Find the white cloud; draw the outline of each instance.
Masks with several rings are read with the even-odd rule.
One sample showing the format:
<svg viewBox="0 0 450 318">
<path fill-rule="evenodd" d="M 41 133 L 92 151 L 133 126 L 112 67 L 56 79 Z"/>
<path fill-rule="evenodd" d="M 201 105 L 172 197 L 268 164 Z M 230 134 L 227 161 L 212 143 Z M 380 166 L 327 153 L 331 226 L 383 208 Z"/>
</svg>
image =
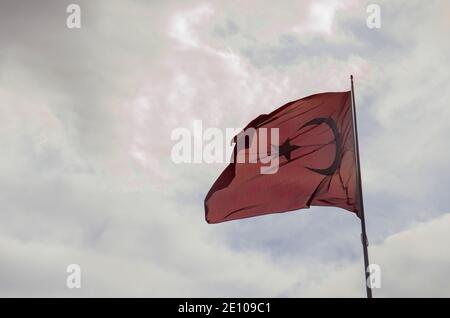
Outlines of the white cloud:
<svg viewBox="0 0 450 318">
<path fill-rule="evenodd" d="M 383 268 L 383 288 L 376 296 L 447 295 L 448 259 L 445 241 L 448 216 L 405 230 L 417 222 L 432 219 L 446 211 L 446 189 L 442 185 L 448 174 L 448 80 L 447 11 L 420 1 L 382 2 L 383 29 L 369 33 L 365 26 L 364 3 L 351 1 L 324 7 L 309 1 L 278 1 L 269 8 L 258 2 L 173 3 L 165 4 L 113 1 L 80 4 L 86 15 L 81 32 L 69 33 L 51 2 L 34 12 L 31 24 L 16 25 L 9 8 L 0 11 L 0 31 L 16 27 L 16 38 L 5 33 L 0 61 L 0 145 L 4 151 L 0 157 L 1 253 L 0 295 L 87 296 L 147 295 L 151 296 L 364 296 L 357 218 L 344 212 L 316 209 L 213 226 L 204 223 L 202 199 L 223 165 L 175 165 L 170 162 L 171 129 L 181 126 L 190 128 L 194 119 L 202 119 L 205 126 L 240 127 L 259 114 L 268 112 L 283 103 L 316 92 L 349 89 L 348 74 L 356 74 L 367 213 L 372 260 Z M 79 262 L 85 274 L 81 292 L 65 289 L 65 265 Z M 213 32 L 227 21 L 234 32 Z M 291 32 L 295 26 L 302 28 L 302 35 Z"/>
<path fill-rule="evenodd" d="M 194 9 L 186 12 L 177 13 L 172 17 L 168 35 L 187 48 L 192 47 L 196 48 L 200 46 L 199 40 L 193 28 L 206 18 L 211 15 L 213 11 L 209 5 L 202 5 Z"/>
<path fill-rule="evenodd" d="M 378 264 L 381 269 L 381 288 L 373 290 L 374 297 L 450 297 L 450 278 L 447 273 L 450 266 L 450 254 L 445 252 L 448 248 L 450 220 L 450 215 L 447 214 L 439 218 L 425 223 L 420 223 L 407 230 L 388 237 L 380 244 L 370 246 L 369 251 L 371 263 Z M 331 297 L 365 297 L 362 259 L 358 263 L 346 264 L 326 273 L 320 281 L 312 281 L 302 295 L 314 297 L 320 296 Z"/>
<path fill-rule="evenodd" d="M 338 3 L 329 1 L 327 2 L 316 2 L 311 4 L 308 15 L 305 22 L 301 25 L 293 28 L 293 31 L 301 34 L 316 33 L 323 33 L 326 35 L 331 35 L 335 12 Z"/>
</svg>

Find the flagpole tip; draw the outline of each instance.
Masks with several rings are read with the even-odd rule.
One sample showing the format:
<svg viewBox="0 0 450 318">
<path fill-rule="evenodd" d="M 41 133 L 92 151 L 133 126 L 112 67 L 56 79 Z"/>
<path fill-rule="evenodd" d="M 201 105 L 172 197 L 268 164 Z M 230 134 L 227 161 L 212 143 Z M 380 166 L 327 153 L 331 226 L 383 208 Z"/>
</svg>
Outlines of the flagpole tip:
<svg viewBox="0 0 450 318">
<path fill-rule="evenodd" d="M 350 79 L 353 80 L 353 75 L 350 75 Z"/>
</svg>

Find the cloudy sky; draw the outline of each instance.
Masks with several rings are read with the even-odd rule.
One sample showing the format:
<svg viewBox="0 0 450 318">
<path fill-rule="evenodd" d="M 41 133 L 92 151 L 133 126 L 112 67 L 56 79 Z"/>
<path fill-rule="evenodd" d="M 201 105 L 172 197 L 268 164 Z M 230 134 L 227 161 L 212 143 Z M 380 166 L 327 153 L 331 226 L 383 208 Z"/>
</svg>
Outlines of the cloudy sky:
<svg viewBox="0 0 450 318">
<path fill-rule="evenodd" d="M 194 120 L 202 120 L 204 127 L 242 127 L 259 114 L 268 112 L 289 101 L 317 92 L 349 90 L 349 74 L 355 75 L 370 261 L 382 267 L 382 288 L 373 291 L 375 297 L 450 296 L 450 199 L 449 192 L 450 78 L 450 6 L 448 1 L 375 1 L 381 8 L 381 29 L 371 29 L 366 26 L 368 1 L 307 0 L 258 1 L 152 1 L 130 0 L 62 1 L 0 0 L 0 296 L 176 296 L 365 297 L 359 220 L 351 213 L 335 208 L 316 208 L 213 225 L 204 222 L 203 198 L 226 164 L 173 164 L 171 132 L 178 127 L 192 129 Z M 66 288 L 67 266 L 74 263 L 81 265 L 81 289 Z M 72 2 L 81 6 L 81 29 L 68 29 L 66 7 Z"/>
</svg>

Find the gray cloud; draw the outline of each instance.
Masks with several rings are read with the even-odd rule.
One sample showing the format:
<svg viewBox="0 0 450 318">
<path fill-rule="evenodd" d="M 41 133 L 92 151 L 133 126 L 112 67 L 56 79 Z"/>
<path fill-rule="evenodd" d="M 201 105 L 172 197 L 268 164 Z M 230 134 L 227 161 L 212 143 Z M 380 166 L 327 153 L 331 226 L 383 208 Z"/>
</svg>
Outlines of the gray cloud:
<svg viewBox="0 0 450 318">
<path fill-rule="evenodd" d="M 382 2 L 382 30 L 365 28 L 365 3 L 328 1 L 332 14 L 318 24 L 311 8 L 314 2 L 280 1 L 269 10 L 257 1 L 244 8 L 233 3 L 118 1 L 80 1 L 83 27 L 78 31 L 65 28 L 65 1 L 1 1 L 0 10 L 0 147 L 4 150 L 0 159 L 0 251 L 0 294 L 35 296 L 294 296 L 363 295 L 362 268 L 358 218 L 341 210 L 319 208 L 210 226 L 203 219 L 203 197 L 224 165 L 175 165 L 170 162 L 170 131 L 179 126 L 191 127 L 193 119 L 202 119 L 205 126 L 241 127 L 251 119 L 286 102 L 319 91 L 348 89 L 348 74 L 355 73 L 368 228 L 373 261 L 387 270 L 385 287 L 377 294 L 387 296 L 449 294 L 439 282 L 448 281 L 447 256 L 418 247 L 422 241 L 445 248 L 444 231 L 447 225 L 448 198 L 445 187 L 449 174 L 448 121 L 449 46 L 446 40 L 448 25 L 444 2 L 426 3 L 416 1 Z M 65 288 L 65 266 L 79 262 L 83 271 L 83 287 L 78 292 Z M 414 262 L 405 279 L 398 274 L 405 262 Z M 404 253 L 396 256 L 395 248 L 400 248 Z"/>
</svg>

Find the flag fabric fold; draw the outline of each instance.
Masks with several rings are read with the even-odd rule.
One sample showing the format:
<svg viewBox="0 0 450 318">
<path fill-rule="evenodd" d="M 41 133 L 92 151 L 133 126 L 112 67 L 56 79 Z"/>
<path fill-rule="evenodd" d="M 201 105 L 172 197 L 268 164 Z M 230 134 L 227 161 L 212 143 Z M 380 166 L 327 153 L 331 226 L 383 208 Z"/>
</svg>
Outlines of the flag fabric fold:
<svg viewBox="0 0 450 318">
<path fill-rule="evenodd" d="M 205 216 L 208 223 L 216 223 L 273 213 L 285 212 L 317 206 L 326 206 L 339 207 L 354 213 L 359 213 L 359 199 L 357 195 L 357 187 L 351 97 L 351 91 L 315 94 L 289 103 L 268 114 L 261 115 L 249 123 L 238 136 L 233 139 L 235 143 L 232 161 L 226 168 L 212 186 L 205 199 Z M 261 172 L 269 165 L 268 158 L 278 164 L 266 173 Z M 256 152 L 256 160 L 249 162 L 252 155 Z M 238 147 L 240 138 L 244 138 L 242 143 L 243 147 Z M 244 163 L 237 158 L 247 158 Z M 277 134 L 270 132 L 277 129 Z"/>
</svg>

